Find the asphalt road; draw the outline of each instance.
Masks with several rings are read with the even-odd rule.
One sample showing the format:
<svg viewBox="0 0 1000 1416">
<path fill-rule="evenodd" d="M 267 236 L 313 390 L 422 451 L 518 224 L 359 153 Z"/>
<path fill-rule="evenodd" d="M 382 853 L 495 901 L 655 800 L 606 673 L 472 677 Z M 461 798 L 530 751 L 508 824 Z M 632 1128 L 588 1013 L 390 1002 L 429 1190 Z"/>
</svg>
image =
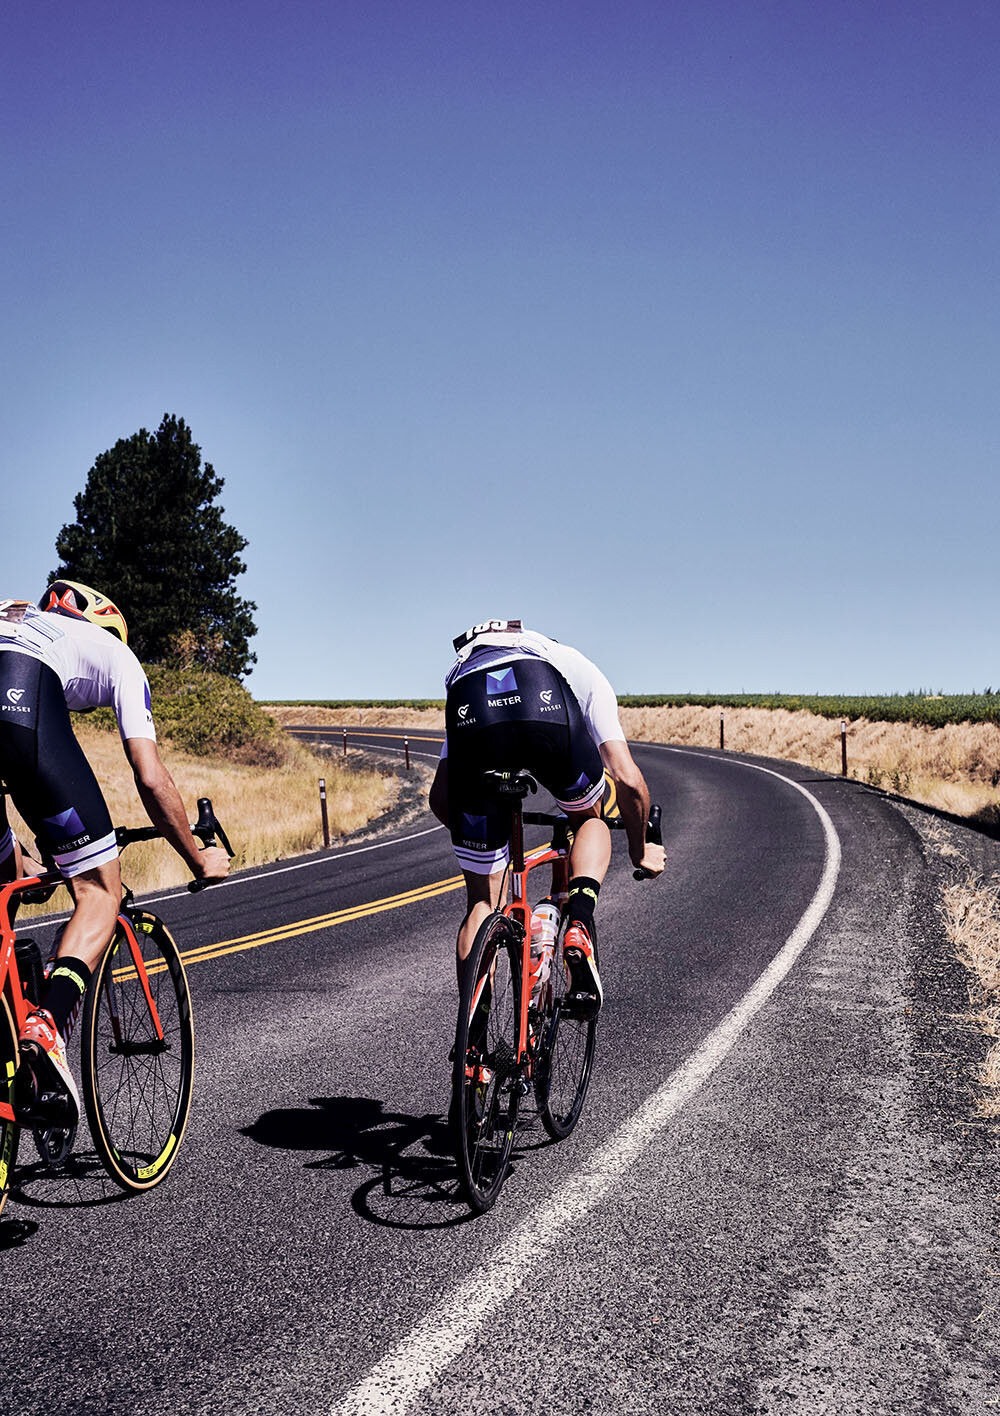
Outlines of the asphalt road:
<svg viewBox="0 0 1000 1416">
<path fill-rule="evenodd" d="M 791 766 L 653 746 L 635 750 L 663 812 L 669 871 L 659 883 L 633 883 L 621 839 L 600 902 L 605 1004 L 589 1101 L 578 1131 L 559 1146 L 525 1130 L 514 1171 L 492 1213 L 471 1221 L 457 1196 L 444 1118 L 455 1005 L 451 944 L 463 901 L 448 841 L 427 815 L 375 838 L 246 875 L 203 895 L 173 894 L 156 905 L 185 951 L 214 947 L 190 968 L 199 1054 L 195 1104 L 183 1150 L 164 1186 L 124 1202 L 89 1158 L 85 1125 L 71 1173 L 44 1175 L 23 1138 L 19 1181 L 0 1223 L 0 1253 L 8 1318 L 2 1341 L 4 1409 L 19 1413 L 422 1413 L 913 1413 L 988 1412 L 996 1398 L 994 1175 L 969 1165 L 963 1129 L 928 1100 L 926 1038 L 911 1023 L 917 977 L 934 929 L 934 904 L 920 841 L 902 815 L 867 788 Z M 437 757 L 434 735 L 408 734 L 412 753 Z"/>
</svg>

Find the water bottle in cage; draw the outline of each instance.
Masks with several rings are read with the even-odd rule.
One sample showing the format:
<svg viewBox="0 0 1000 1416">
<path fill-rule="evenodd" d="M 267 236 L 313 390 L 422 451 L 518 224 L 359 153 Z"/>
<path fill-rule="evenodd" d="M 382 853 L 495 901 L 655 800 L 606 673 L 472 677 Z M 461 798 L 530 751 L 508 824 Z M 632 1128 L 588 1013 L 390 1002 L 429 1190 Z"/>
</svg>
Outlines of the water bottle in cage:
<svg viewBox="0 0 1000 1416">
<path fill-rule="evenodd" d="M 532 911 L 530 934 L 531 971 L 533 992 L 548 980 L 559 926 L 560 912 L 558 906 L 549 898 L 538 903 Z"/>
</svg>

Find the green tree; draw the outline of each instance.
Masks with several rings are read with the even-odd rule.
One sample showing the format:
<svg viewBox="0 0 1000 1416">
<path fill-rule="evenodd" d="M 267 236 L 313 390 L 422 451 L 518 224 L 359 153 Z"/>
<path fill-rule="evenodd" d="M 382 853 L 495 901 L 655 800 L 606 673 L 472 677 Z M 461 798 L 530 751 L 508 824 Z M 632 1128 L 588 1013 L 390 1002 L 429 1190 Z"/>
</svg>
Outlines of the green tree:
<svg viewBox="0 0 1000 1416">
<path fill-rule="evenodd" d="M 76 521 L 63 526 L 55 542 L 60 565 L 52 575 L 92 585 L 118 602 L 129 626 L 129 644 L 145 662 L 196 662 L 236 678 L 249 672 L 257 656 L 249 651 L 249 640 L 257 631 L 251 615 L 257 605 L 236 595 L 235 578 L 247 569 L 240 555 L 248 541 L 223 520 L 223 509 L 213 504 L 224 484 L 207 461 L 203 466 L 200 451 L 183 419 L 166 414 L 154 435 L 144 429 L 98 456 L 88 475 L 86 486 L 75 498 Z"/>
</svg>

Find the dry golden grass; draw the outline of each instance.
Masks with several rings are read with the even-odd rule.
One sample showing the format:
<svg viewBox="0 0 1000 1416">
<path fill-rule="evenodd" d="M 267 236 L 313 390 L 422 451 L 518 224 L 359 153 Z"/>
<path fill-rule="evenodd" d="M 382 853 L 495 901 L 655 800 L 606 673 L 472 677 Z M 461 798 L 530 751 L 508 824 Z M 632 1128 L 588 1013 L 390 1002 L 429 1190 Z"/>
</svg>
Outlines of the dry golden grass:
<svg viewBox="0 0 1000 1416">
<path fill-rule="evenodd" d="M 318 726 L 335 725 L 415 727 L 444 730 L 444 713 L 442 709 L 387 708 L 352 708 L 334 709 L 326 707 L 288 706 L 262 704 L 261 707 L 283 727 L 302 725 Z"/>
<path fill-rule="evenodd" d="M 399 791 L 397 777 L 366 766 L 346 771 L 334 758 L 318 756 L 297 743 L 282 767 L 256 767 L 186 754 L 161 743 L 161 752 L 194 821 L 198 797 L 209 796 L 237 854 L 233 869 L 253 866 L 317 849 L 323 844 L 317 778 L 326 778 L 331 833 L 336 837 L 356 830 L 394 805 Z M 114 824 L 141 825 L 147 821 L 117 734 L 76 723 L 77 734 L 101 784 Z M 143 893 L 184 883 L 191 877 L 175 852 L 161 840 L 129 846 L 123 858 L 123 875 L 134 890 Z M 21 840 L 30 844 L 31 833 L 9 805 L 10 820 Z M 45 911 L 62 908 L 67 898 L 60 889 Z"/>
<path fill-rule="evenodd" d="M 983 1090 L 977 1104 L 977 1114 L 988 1119 L 1000 1119 L 1000 890 L 969 875 L 963 880 L 945 888 L 943 895 L 943 910 L 947 932 L 959 959 L 970 973 L 969 993 L 973 1023 L 993 1042 L 977 1073 L 977 1080 Z"/>
<path fill-rule="evenodd" d="M 848 722 L 848 758 L 850 776 L 960 816 L 1000 820 L 1000 728 L 992 724 L 960 724 L 937 728 L 914 724 L 871 722 L 861 719 Z M 793 761 L 834 773 L 841 771 L 840 723 L 805 711 L 729 708 L 725 710 L 726 749 Z M 718 747 L 720 708 L 689 707 L 621 708 L 622 725 L 630 740 Z M 341 709 L 273 706 L 266 709 L 283 725 L 318 724 L 418 727 L 442 731 L 445 717 L 441 709 L 373 708 Z"/>
<path fill-rule="evenodd" d="M 873 722 L 861 718 L 848 722 L 848 763 L 850 776 L 961 816 L 989 814 L 997 801 L 1000 776 L 1000 728 L 993 724 L 959 724 L 937 728 L 916 724 Z M 841 770 L 840 723 L 805 711 L 729 708 L 725 710 L 726 749 L 794 761 L 835 773 Z M 629 738 L 718 747 L 720 709 L 689 706 L 680 708 L 622 708 L 622 724 Z"/>
</svg>

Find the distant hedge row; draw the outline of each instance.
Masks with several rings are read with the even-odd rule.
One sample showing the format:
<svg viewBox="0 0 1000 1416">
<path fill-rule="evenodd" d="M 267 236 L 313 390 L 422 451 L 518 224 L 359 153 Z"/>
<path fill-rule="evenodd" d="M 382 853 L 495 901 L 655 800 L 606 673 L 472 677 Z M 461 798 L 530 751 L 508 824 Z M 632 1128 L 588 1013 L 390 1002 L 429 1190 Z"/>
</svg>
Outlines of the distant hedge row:
<svg viewBox="0 0 1000 1416">
<path fill-rule="evenodd" d="M 695 705 L 704 707 L 782 709 L 789 711 L 806 711 L 829 718 L 850 720 L 864 718 L 870 721 L 919 723 L 937 727 L 959 722 L 1000 722 L 1000 694 L 927 696 L 912 694 L 885 696 L 843 696 L 764 694 L 712 695 L 643 695 L 622 697 L 619 701 L 626 706 L 638 707 Z"/>
<path fill-rule="evenodd" d="M 670 707 L 697 706 L 727 708 L 749 707 L 811 712 L 828 718 L 921 723 L 936 727 L 959 722 L 1000 722 L 1000 693 L 930 696 L 915 693 L 887 696 L 845 696 L 758 694 L 702 695 L 681 694 L 627 695 L 619 698 L 620 705 L 630 707 Z M 334 709 L 361 708 L 386 708 L 443 709 L 444 700 L 270 700 L 277 706 L 324 707 Z"/>
</svg>

